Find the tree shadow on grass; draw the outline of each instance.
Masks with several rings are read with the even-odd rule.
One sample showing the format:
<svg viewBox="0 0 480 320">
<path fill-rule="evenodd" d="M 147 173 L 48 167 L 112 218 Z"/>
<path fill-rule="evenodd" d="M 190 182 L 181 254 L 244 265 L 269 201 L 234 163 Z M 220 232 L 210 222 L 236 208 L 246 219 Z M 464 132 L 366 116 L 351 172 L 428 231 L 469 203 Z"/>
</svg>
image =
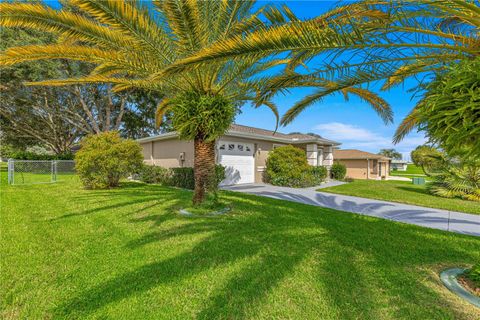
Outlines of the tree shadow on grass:
<svg viewBox="0 0 480 320">
<path fill-rule="evenodd" d="M 119 303 L 124 299 L 146 292 L 160 285 L 175 285 L 180 280 L 199 275 L 205 276 L 205 272 L 242 261 L 247 261 L 240 270 L 232 271 L 229 279 L 217 285 L 218 289 L 209 295 L 205 306 L 195 314 L 198 319 L 238 318 L 255 317 L 268 296 L 280 286 L 283 280 L 294 278 L 294 273 L 313 257 L 319 257 L 309 269 L 315 281 L 309 284 L 320 292 L 319 296 L 309 296 L 307 292 L 308 299 L 297 303 L 309 305 L 317 318 L 331 318 L 332 314 L 322 314 L 326 309 L 336 313 L 335 317 L 344 319 L 351 318 L 378 319 L 387 314 L 393 318 L 432 318 L 448 314 L 440 294 L 419 281 L 418 269 L 441 263 L 472 262 L 479 254 L 473 250 L 480 242 L 476 238 L 456 235 L 306 205 L 236 193 L 223 193 L 234 204 L 236 214 L 214 219 L 199 218 L 190 220 L 162 213 L 131 219 L 135 223 L 153 223 L 159 225 L 167 219 L 178 219 L 178 223 L 161 230 L 152 229 L 140 237 L 125 244 L 125 250 L 138 250 L 146 245 L 169 240 L 179 240 L 197 235 L 205 235 L 198 242 L 194 242 L 190 249 L 172 257 L 149 263 L 85 290 L 56 309 L 55 314 L 61 316 L 86 316 L 108 305 Z M 431 308 L 415 308 L 420 299 L 426 300 Z M 216 281 L 209 278 L 204 281 Z M 303 290 L 295 287 L 291 290 Z M 386 302 L 391 304 L 388 309 Z"/>
<path fill-rule="evenodd" d="M 404 190 L 405 191 L 418 193 L 426 195 L 431 195 L 427 190 L 426 188 L 420 188 L 405 186 L 397 186 L 396 188 L 400 190 Z"/>
<path fill-rule="evenodd" d="M 181 202 L 187 199 L 191 196 L 191 192 L 187 190 L 178 190 L 157 185 L 151 185 L 129 182 L 121 183 L 121 188 L 106 190 L 87 190 L 71 198 L 74 202 L 85 203 L 87 209 L 68 213 L 48 219 L 47 221 L 53 221 L 105 212 L 111 212 L 120 209 L 124 209 L 133 206 L 137 207 L 145 203 L 144 206 L 128 212 L 129 215 L 152 209 L 157 206 L 172 207 Z"/>
</svg>

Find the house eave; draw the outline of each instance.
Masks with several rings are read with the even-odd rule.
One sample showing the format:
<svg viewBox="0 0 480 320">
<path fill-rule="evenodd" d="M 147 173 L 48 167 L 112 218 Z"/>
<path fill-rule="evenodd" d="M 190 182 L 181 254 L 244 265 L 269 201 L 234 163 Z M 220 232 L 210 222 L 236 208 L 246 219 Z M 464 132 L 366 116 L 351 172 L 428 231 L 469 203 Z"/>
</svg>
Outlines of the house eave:
<svg viewBox="0 0 480 320">
<path fill-rule="evenodd" d="M 278 137 L 261 135 L 252 133 L 241 132 L 230 130 L 223 135 L 228 136 L 242 138 L 248 138 L 252 139 L 284 143 L 289 144 L 294 144 L 315 143 L 323 145 L 332 146 L 338 146 L 342 144 L 335 141 L 320 138 L 304 139 L 294 139 L 296 138 L 289 139 Z M 144 138 L 137 139 L 136 141 L 140 143 L 178 138 L 177 132 L 170 132 L 162 134 Z"/>
</svg>

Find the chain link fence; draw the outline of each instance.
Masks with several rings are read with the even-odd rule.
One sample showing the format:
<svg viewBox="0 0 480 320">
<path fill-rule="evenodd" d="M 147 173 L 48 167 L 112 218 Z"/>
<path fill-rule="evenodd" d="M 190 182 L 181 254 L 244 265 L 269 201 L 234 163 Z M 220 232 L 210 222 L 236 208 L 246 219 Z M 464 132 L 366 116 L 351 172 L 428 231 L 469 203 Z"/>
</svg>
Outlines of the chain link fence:
<svg viewBox="0 0 480 320">
<path fill-rule="evenodd" d="M 65 180 L 71 178 L 75 175 L 75 165 L 73 160 L 20 160 L 8 159 L 8 183 L 12 185 L 30 184 L 51 183 Z"/>
</svg>

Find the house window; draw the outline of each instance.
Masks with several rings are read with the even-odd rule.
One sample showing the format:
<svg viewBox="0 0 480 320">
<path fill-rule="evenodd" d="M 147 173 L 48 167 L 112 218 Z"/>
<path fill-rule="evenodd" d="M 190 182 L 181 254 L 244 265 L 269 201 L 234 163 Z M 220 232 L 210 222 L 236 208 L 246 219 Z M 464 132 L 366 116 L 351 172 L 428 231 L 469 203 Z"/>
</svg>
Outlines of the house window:
<svg viewBox="0 0 480 320">
<path fill-rule="evenodd" d="M 249 151 L 250 153 L 251 149 L 247 144 L 246 148 L 245 148 L 248 153 Z"/>
<path fill-rule="evenodd" d="M 225 150 L 225 144 L 223 144 L 219 146 L 219 150 Z"/>
<path fill-rule="evenodd" d="M 243 151 L 244 150 L 244 146 L 240 144 L 238 144 L 237 147 L 239 151 Z"/>
<path fill-rule="evenodd" d="M 233 151 L 235 148 L 235 144 L 228 144 L 228 149 L 229 151 Z"/>
</svg>

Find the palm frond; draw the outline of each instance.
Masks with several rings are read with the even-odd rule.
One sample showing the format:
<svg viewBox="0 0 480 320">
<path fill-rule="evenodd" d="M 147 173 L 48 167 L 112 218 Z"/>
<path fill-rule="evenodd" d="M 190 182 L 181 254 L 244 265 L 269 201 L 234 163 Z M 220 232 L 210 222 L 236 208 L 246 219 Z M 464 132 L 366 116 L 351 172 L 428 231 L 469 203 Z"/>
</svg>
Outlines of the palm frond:
<svg viewBox="0 0 480 320">
<path fill-rule="evenodd" d="M 25 85 L 30 86 L 61 86 L 72 85 L 81 84 L 79 85 L 88 84 L 114 84 L 114 87 L 112 89 L 113 92 L 118 92 L 133 88 L 139 88 L 152 91 L 157 91 L 162 92 L 162 87 L 157 83 L 153 83 L 149 81 L 141 80 L 134 80 L 126 78 L 108 77 L 100 75 L 90 75 L 85 77 L 77 78 L 57 79 L 41 81 L 29 82 L 25 82 Z"/>
<path fill-rule="evenodd" d="M 141 8 L 139 2 L 135 0 L 126 1 L 106 0 L 99 1 L 91 0 L 71 0 L 71 3 L 90 15 L 100 22 L 108 25 L 142 43 L 146 49 L 151 50 L 153 53 L 158 54 L 165 58 L 167 63 L 174 61 L 174 55 L 171 51 L 171 45 L 169 36 L 156 24 L 150 16 L 147 9 Z"/>
<path fill-rule="evenodd" d="M 419 120 L 417 114 L 416 109 L 414 109 L 404 118 L 396 130 L 393 139 L 393 143 L 396 144 L 398 143 L 409 133 L 417 126 Z"/>
<path fill-rule="evenodd" d="M 71 38 L 110 48 L 122 49 L 126 47 L 134 46 L 134 39 L 131 38 L 115 30 L 112 30 L 80 15 L 65 11 L 60 11 L 49 8 L 40 4 L 16 3 L 0 3 L 0 26 L 7 27 L 20 27 L 55 33 L 61 35 L 65 38 Z"/>
<path fill-rule="evenodd" d="M 170 99 L 166 99 L 168 98 L 164 99 L 158 104 L 155 114 L 155 121 L 157 128 L 158 126 L 159 128 L 163 121 L 163 117 L 170 107 L 171 109 Z"/>
</svg>

